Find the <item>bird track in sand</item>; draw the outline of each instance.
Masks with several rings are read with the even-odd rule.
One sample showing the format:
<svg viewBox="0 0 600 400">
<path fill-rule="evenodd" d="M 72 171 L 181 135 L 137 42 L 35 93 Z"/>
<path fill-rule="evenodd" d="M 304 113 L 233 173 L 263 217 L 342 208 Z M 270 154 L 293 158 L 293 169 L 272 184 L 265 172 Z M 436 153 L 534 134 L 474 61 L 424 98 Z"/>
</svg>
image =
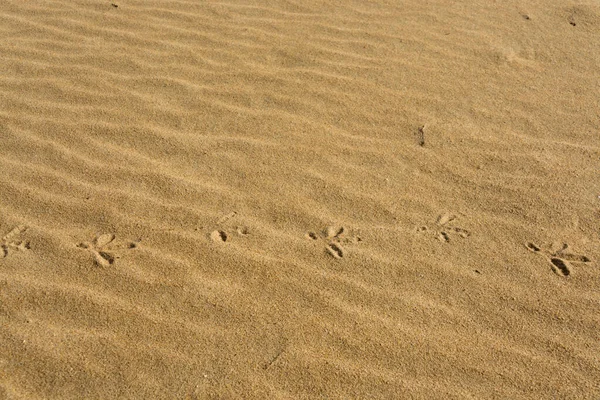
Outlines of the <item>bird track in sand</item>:
<svg viewBox="0 0 600 400">
<path fill-rule="evenodd" d="M 573 269 L 571 263 L 588 263 L 592 261 L 586 256 L 568 252 L 569 246 L 566 242 L 557 247 L 555 246 L 539 246 L 531 242 L 527 242 L 525 245 L 529 251 L 542 255 L 550 262 L 553 272 L 564 277 L 571 275 Z"/>
<path fill-rule="evenodd" d="M 345 255 L 345 250 L 342 245 L 353 244 L 363 241 L 359 236 L 353 235 L 348 236 L 345 227 L 330 226 L 318 233 L 311 231 L 306 234 L 306 237 L 312 240 L 318 241 L 319 240 L 325 243 L 325 251 L 331 256 L 336 259 L 342 259 Z"/>
<path fill-rule="evenodd" d="M 14 228 L 4 236 L 0 240 L 0 258 L 7 257 L 11 251 L 22 251 L 30 249 L 30 242 L 26 240 L 17 240 L 18 235 L 19 236 L 27 230 L 27 227 L 23 225 L 19 225 Z"/>
<path fill-rule="evenodd" d="M 216 229 L 210 232 L 209 237 L 214 242 L 226 242 L 230 239 L 232 235 L 227 232 L 232 230 L 220 228 L 239 214 L 235 210 L 221 217 L 216 223 Z M 238 226 L 234 229 L 238 236 L 247 236 L 250 232 L 248 227 L 244 226 Z"/>
<path fill-rule="evenodd" d="M 115 252 L 124 249 L 132 249 L 137 247 L 137 242 L 115 243 L 116 236 L 113 234 L 102 234 L 97 236 L 96 236 L 92 242 L 82 242 L 76 245 L 77 247 L 88 250 L 93 255 L 96 265 L 103 267 L 107 267 L 113 265 L 117 257 Z"/>
<path fill-rule="evenodd" d="M 416 230 L 419 232 L 426 232 L 433 231 L 436 238 L 444 243 L 448 243 L 452 240 L 452 236 L 457 236 L 463 239 L 467 238 L 471 236 L 471 232 L 465 229 L 451 225 L 451 223 L 457 219 L 455 215 L 448 213 L 443 213 L 437 217 L 436 221 L 433 227 L 425 225 L 421 226 Z"/>
</svg>

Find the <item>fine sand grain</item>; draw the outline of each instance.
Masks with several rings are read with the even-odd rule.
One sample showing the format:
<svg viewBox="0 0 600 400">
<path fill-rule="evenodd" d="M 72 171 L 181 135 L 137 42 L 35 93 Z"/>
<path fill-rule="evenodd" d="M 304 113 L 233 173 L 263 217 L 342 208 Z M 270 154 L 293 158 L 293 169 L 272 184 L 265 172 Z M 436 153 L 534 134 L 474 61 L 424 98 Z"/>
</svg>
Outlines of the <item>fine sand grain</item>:
<svg viewBox="0 0 600 400">
<path fill-rule="evenodd" d="M 397 0 L 301 1 L 107 0 L 3 0 L 0 4 L 0 399 L 600 399 L 600 3 L 596 0 Z"/>
</svg>

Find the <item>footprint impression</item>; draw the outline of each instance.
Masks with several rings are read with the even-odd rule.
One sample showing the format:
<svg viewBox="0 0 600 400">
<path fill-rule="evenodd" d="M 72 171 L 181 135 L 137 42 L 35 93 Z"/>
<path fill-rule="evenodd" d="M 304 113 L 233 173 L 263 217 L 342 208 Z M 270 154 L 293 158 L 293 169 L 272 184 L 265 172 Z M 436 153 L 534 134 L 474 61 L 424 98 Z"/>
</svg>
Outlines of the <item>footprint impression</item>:
<svg viewBox="0 0 600 400">
<path fill-rule="evenodd" d="M 527 249 L 531 251 L 545 256 L 552 265 L 552 270 L 557 274 L 563 276 L 569 276 L 572 271 L 572 267 L 570 263 L 588 263 L 591 261 L 588 257 L 568 252 L 569 247 L 567 243 L 562 244 L 558 250 L 553 250 L 551 246 L 544 248 L 529 241 L 526 245 Z"/>
<path fill-rule="evenodd" d="M 436 220 L 434 227 L 422 226 L 417 229 L 418 232 L 426 232 L 433 231 L 435 237 L 439 240 L 446 243 L 450 242 L 453 236 L 457 236 L 464 239 L 470 236 L 471 234 L 468 230 L 458 227 L 457 227 L 450 223 L 456 220 L 456 216 L 448 213 L 444 213 L 439 216 Z"/>
<path fill-rule="evenodd" d="M 77 247 L 88 250 L 93 256 L 97 266 L 106 267 L 114 264 L 116 258 L 115 251 L 126 249 L 132 249 L 137 247 L 138 242 L 133 242 L 115 243 L 116 238 L 114 234 L 103 234 L 98 236 L 91 242 L 84 242 L 77 244 Z"/>
<path fill-rule="evenodd" d="M 231 237 L 233 230 L 227 230 L 221 229 L 221 226 L 225 224 L 232 219 L 237 216 L 237 212 L 233 211 L 219 219 L 216 224 L 217 228 L 210 233 L 210 239 L 215 242 L 226 242 L 231 239 Z M 235 229 L 235 233 L 240 236 L 245 236 L 249 234 L 249 229 L 244 226 L 237 226 Z"/>
<path fill-rule="evenodd" d="M 307 233 L 307 238 L 314 240 L 319 240 L 325 243 L 325 251 L 331 256 L 336 259 L 342 259 L 346 253 L 342 245 L 354 244 L 363 240 L 358 236 L 354 235 L 348 236 L 345 228 L 343 227 L 329 226 L 320 233 L 310 232 Z"/>
<path fill-rule="evenodd" d="M 6 257 L 13 251 L 22 251 L 30 249 L 30 242 L 28 241 L 18 240 L 18 237 L 27 230 L 27 227 L 20 225 L 13 229 L 0 239 L 0 258 Z"/>
</svg>

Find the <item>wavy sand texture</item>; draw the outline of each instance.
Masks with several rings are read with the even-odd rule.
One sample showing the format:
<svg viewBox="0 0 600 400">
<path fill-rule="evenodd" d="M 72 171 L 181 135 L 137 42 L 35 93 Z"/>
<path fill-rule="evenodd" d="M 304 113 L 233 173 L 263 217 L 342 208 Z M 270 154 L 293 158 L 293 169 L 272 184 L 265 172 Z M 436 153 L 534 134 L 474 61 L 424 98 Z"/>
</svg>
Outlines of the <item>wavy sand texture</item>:
<svg viewBox="0 0 600 400">
<path fill-rule="evenodd" d="M 599 89 L 600 5 L 597 1 L 384 0 L 331 2 L 309 1 L 91 0 L 3 0 L 0 9 L 0 399 L 213 398 L 374 398 L 481 399 L 600 398 L 600 191 Z"/>
</svg>

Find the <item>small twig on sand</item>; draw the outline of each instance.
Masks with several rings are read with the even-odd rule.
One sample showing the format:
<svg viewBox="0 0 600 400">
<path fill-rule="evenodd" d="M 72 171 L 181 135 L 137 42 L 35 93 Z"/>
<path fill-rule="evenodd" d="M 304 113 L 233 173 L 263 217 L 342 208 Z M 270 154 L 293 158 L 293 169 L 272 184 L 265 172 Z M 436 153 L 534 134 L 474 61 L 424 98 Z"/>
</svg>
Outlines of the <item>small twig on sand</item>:
<svg viewBox="0 0 600 400">
<path fill-rule="evenodd" d="M 285 347 L 284 347 L 280 349 L 277 354 L 268 361 L 263 367 L 263 369 L 267 369 L 278 360 L 278 358 L 282 355 L 285 350 Z"/>
<path fill-rule="evenodd" d="M 418 128 L 418 138 L 417 136 L 419 146 L 424 147 L 425 145 L 425 125 L 423 125 Z"/>
</svg>

